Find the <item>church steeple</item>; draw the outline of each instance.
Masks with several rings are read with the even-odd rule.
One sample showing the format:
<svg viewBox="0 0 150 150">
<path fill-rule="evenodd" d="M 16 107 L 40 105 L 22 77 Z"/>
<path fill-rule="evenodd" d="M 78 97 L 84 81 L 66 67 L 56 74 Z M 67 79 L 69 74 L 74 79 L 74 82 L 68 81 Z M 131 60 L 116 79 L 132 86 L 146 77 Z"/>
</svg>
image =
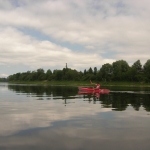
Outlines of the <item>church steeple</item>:
<svg viewBox="0 0 150 150">
<path fill-rule="evenodd" d="M 67 68 L 67 62 L 66 64 L 66 70 Z"/>
</svg>

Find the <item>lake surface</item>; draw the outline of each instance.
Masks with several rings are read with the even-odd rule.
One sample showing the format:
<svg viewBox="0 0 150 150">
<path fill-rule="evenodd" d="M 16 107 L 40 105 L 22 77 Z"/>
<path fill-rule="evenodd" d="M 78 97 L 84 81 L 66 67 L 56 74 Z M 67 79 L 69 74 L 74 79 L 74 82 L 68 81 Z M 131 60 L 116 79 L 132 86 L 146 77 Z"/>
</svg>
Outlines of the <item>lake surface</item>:
<svg viewBox="0 0 150 150">
<path fill-rule="evenodd" d="M 113 150 L 150 150 L 150 88 L 120 88 L 107 87 L 112 91 L 108 94 L 94 95 L 87 94 L 89 95 L 78 94 L 78 87 L 72 86 L 50 86 L 14 84 L 0 83 L 0 150 Z"/>
</svg>

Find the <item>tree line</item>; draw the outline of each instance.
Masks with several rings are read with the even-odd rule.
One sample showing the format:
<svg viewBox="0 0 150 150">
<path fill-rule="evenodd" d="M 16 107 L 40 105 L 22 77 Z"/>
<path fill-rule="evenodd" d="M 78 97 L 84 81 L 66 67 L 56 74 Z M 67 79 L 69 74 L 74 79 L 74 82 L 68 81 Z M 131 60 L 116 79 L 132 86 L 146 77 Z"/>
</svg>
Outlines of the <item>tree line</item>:
<svg viewBox="0 0 150 150">
<path fill-rule="evenodd" d="M 146 61 L 146 62 L 142 67 L 142 65 L 139 59 L 135 62 L 134 62 L 132 66 L 128 66 L 130 65 L 124 60 L 119 60 L 112 63 L 113 64 L 108 63 L 104 64 L 99 70 L 95 66 L 92 70 L 91 66 L 89 69 L 82 71 L 78 71 L 74 69 L 68 68 L 67 66 L 61 70 L 54 69 L 56 70 L 51 71 L 49 68 L 45 73 L 44 69 L 40 68 L 35 71 L 29 71 L 21 73 L 18 73 L 11 75 L 7 78 L 9 82 L 10 81 L 41 81 L 45 80 L 50 81 L 86 81 L 90 80 L 97 81 L 117 81 L 146 82 L 150 82 L 150 59 Z"/>
<path fill-rule="evenodd" d="M 3 78 L 5 77 L 1 78 L 0 77 L 0 82 L 7 82 L 7 78 Z"/>
</svg>

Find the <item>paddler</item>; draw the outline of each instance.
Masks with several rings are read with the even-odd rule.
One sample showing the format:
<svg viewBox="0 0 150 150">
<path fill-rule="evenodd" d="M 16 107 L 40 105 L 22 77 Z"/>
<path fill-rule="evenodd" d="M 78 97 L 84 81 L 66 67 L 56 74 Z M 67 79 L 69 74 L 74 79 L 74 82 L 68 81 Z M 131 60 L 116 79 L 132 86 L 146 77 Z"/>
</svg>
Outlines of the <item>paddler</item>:
<svg viewBox="0 0 150 150">
<path fill-rule="evenodd" d="M 97 81 L 97 83 L 92 83 L 91 79 L 90 82 L 91 84 L 95 84 L 96 88 L 95 86 L 95 89 L 100 89 L 100 85 Z"/>
</svg>

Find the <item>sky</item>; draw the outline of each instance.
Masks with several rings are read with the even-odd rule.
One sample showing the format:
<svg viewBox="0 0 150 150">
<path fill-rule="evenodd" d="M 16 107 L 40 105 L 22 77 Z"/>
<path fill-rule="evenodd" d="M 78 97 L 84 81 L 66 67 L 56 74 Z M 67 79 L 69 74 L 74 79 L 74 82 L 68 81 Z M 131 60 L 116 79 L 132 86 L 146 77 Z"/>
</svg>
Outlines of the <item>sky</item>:
<svg viewBox="0 0 150 150">
<path fill-rule="evenodd" d="M 34 71 L 42 67 L 46 72 L 49 68 L 53 71 L 55 69 L 63 69 L 67 64 L 68 68 L 75 69 L 79 71 L 95 67 L 99 70 L 103 64 L 109 63 L 111 64 L 118 60 L 125 60 L 130 66 L 139 59 L 143 66 L 147 60 L 150 59 L 150 2 L 149 0 L 71 0 L 0 0 L 0 77 L 5 77 L 20 72 Z"/>
</svg>

